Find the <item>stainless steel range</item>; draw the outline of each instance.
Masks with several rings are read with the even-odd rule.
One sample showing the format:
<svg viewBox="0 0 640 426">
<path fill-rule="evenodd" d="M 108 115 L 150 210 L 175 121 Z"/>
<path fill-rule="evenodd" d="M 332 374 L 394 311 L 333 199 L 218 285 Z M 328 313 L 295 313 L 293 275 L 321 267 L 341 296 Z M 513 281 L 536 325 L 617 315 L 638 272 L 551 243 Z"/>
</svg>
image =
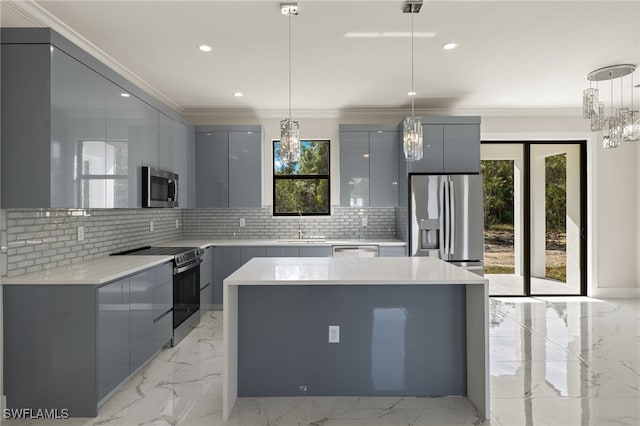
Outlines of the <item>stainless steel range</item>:
<svg viewBox="0 0 640 426">
<path fill-rule="evenodd" d="M 176 345 L 199 324 L 200 318 L 200 265 L 202 261 L 203 250 L 195 247 L 153 247 L 147 246 L 114 254 L 121 255 L 174 255 L 173 264 L 173 331 L 172 346 Z"/>
</svg>

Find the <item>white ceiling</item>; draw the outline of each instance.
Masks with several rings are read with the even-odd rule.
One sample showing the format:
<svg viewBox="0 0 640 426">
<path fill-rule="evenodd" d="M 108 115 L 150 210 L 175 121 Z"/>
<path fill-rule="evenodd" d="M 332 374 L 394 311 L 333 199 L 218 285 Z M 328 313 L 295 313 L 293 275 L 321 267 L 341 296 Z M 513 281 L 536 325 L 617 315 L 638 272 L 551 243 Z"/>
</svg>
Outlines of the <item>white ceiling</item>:
<svg viewBox="0 0 640 426">
<path fill-rule="evenodd" d="M 436 37 L 415 39 L 415 70 L 416 108 L 423 111 L 529 113 L 536 110 L 556 114 L 576 113 L 581 105 L 581 90 L 588 85 L 586 75 L 595 68 L 622 63 L 640 64 L 640 1 L 425 1 L 421 12 L 415 16 L 415 32 L 436 32 Z M 288 106 L 287 18 L 280 14 L 280 2 L 268 1 L 38 1 L 2 2 L 2 26 L 51 26 L 94 46 L 133 75 L 126 76 L 139 83 L 141 78 L 152 92 L 186 112 L 203 109 L 245 109 L 261 115 L 282 113 Z M 292 114 L 332 112 L 359 109 L 396 109 L 409 107 L 411 50 L 409 38 L 344 38 L 346 32 L 410 32 L 410 15 L 401 13 L 403 1 L 315 1 L 299 1 L 300 15 L 292 18 Z M 213 52 L 205 55 L 196 49 L 201 42 L 213 45 Z M 440 46 L 453 39 L 460 47 L 446 52 Z M 235 90 L 245 93 L 244 98 L 233 97 Z M 640 83 L 640 71 L 634 72 L 636 84 Z"/>
</svg>

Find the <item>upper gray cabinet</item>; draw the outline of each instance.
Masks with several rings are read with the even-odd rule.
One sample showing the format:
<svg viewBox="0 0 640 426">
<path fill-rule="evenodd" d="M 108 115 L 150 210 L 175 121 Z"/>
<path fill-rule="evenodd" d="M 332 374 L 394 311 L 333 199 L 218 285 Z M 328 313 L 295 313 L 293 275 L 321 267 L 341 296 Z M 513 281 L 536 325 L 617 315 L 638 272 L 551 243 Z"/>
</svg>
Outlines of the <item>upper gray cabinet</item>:
<svg viewBox="0 0 640 426">
<path fill-rule="evenodd" d="M 197 126 L 196 131 L 196 207 L 203 208 L 213 207 L 224 208 L 260 207 L 262 190 L 262 132 L 260 126 Z"/>
<path fill-rule="evenodd" d="M 108 208 L 141 207 L 141 165 L 160 166 L 159 135 L 176 136 L 177 140 L 163 139 L 163 165 L 170 170 L 178 169 L 184 173 L 184 189 L 189 185 L 189 160 L 188 133 L 194 129 L 176 120 L 178 116 L 104 65 L 52 30 L 40 28 L 3 28 L 1 41 L 2 139 L 1 165 L 2 175 L 2 207 L 7 208 Z M 166 118 L 170 131 L 160 128 L 158 114 Z M 188 205 L 188 190 L 183 190 L 185 198 L 180 206 Z"/>
<path fill-rule="evenodd" d="M 422 118 L 423 128 L 423 158 L 419 161 L 406 162 L 406 169 L 408 173 L 466 173 L 475 174 L 480 172 L 480 117 L 444 117 L 431 116 Z"/>
<path fill-rule="evenodd" d="M 179 174 L 178 201 L 180 208 L 190 207 L 189 188 L 191 184 L 189 176 L 189 160 L 188 158 L 190 150 L 188 146 L 188 128 L 183 124 L 168 117 L 164 113 L 159 113 L 158 142 L 158 158 L 159 168 Z"/>
<path fill-rule="evenodd" d="M 395 126 L 370 126 L 342 125 L 340 129 L 340 206 L 369 207 L 397 206 L 398 200 L 398 134 Z"/>
</svg>

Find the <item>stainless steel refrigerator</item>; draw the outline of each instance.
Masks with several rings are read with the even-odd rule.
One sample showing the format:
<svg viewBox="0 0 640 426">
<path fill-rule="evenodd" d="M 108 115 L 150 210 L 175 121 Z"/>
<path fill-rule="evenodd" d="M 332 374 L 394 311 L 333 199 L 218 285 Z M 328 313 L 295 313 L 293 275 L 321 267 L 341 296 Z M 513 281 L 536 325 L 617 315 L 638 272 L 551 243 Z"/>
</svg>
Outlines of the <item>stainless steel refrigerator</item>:
<svg viewBox="0 0 640 426">
<path fill-rule="evenodd" d="M 409 238 L 410 256 L 433 256 L 465 268 L 483 276 L 483 246 L 484 230 L 482 175 L 411 175 L 410 182 L 409 225 L 410 229 Z"/>
</svg>

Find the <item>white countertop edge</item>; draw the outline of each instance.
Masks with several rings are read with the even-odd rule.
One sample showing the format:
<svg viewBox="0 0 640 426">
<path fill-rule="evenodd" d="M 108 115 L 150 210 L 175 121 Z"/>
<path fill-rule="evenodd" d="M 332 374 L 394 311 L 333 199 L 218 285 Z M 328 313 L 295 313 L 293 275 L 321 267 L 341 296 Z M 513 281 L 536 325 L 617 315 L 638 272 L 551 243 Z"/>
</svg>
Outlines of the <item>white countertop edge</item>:
<svg viewBox="0 0 640 426">
<path fill-rule="evenodd" d="M 270 285 L 289 286 L 302 285 L 306 286 L 321 285 L 340 285 L 344 286 L 355 285 L 484 285 L 488 285 L 488 280 L 480 278 L 477 280 L 446 280 L 442 279 L 413 281 L 373 281 L 363 280 L 341 281 L 326 280 L 308 281 L 293 281 L 271 280 L 266 280 L 258 282 L 254 281 L 224 280 L 224 286 L 243 286 L 250 285 L 257 286 Z"/>
<path fill-rule="evenodd" d="M 292 239 L 270 239 L 266 240 L 260 239 L 188 239 L 183 239 L 154 243 L 154 246 L 185 247 L 198 247 L 204 249 L 209 247 L 222 246 L 296 246 L 305 247 L 343 245 L 375 245 L 383 247 L 394 247 L 392 246 L 402 247 L 407 246 L 405 242 L 398 240 L 343 240 L 329 239 L 322 241 L 305 240 L 299 241 Z"/>
<path fill-rule="evenodd" d="M 3 285 L 99 285 L 118 280 L 164 263 L 171 262 L 174 256 L 104 256 L 86 261 L 35 272 L 14 277 L 3 277 L 1 281 Z"/>
</svg>

